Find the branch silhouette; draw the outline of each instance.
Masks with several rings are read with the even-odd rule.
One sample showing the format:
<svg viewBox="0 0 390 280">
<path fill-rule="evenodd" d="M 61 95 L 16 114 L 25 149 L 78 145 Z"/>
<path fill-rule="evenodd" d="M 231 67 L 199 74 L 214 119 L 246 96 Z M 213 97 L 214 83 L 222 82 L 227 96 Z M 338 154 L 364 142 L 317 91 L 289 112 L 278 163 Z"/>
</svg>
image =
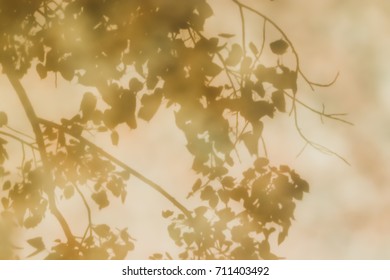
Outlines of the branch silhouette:
<svg viewBox="0 0 390 280">
<path fill-rule="evenodd" d="M 116 158 L 95 144 L 91 142 L 83 137 L 75 133 L 69 129 L 53 122 L 45 119 L 39 118 L 38 121 L 45 126 L 55 128 L 71 136 L 79 141 L 83 145 L 88 146 L 93 149 L 93 151 L 105 157 L 132 175 L 148 185 L 158 192 L 171 202 L 175 206 L 184 214 L 190 219 L 192 218 L 191 211 L 189 210 L 183 205 L 179 202 L 162 187 L 156 183 L 146 177 L 120 160 Z"/>
<path fill-rule="evenodd" d="M 35 135 L 38 148 L 45 173 L 47 176 L 47 182 L 45 187 L 44 185 L 44 190 L 48 197 L 49 206 L 51 211 L 61 226 L 67 239 L 70 246 L 75 246 L 77 242 L 76 242 L 71 230 L 67 222 L 62 214 L 56 205 L 54 189 L 54 184 L 51 173 L 51 169 L 50 165 L 47 160 L 46 148 L 45 145 L 41 129 L 39 124 L 39 120 L 31 103 L 19 79 L 15 78 L 16 75 L 9 69 L 5 69 L 6 74 L 8 79 L 13 87 L 22 105 L 32 127 Z"/>
</svg>

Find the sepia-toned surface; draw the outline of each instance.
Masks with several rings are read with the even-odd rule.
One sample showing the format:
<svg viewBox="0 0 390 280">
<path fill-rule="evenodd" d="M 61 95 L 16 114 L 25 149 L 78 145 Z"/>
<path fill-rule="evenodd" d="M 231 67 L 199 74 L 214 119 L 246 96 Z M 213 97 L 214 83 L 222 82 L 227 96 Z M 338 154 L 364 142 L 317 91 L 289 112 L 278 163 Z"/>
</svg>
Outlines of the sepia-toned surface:
<svg viewBox="0 0 390 280">
<path fill-rule="evenodd" d="M 326 155 L 308 146 L 301 152 L 305 144 L 294 126 L 294 116 L 279 115 L 272 120 L 266 120 L 263 135 L 271 165 L 287 164 L 310 183 L 310 191 L 297 206 L 294 220 L 284 243 L 278 246 L 275 236 L 271 241 L 274 253 L 288 259 L 388 259 L 390 255 L 389 233 L 390 177 L 388 170 L 390 163 L 390 120 L 389 107 L 390 73 L 388 48 L 390 44 L 389 21 L 390 6 L 384 1 L 297 1 L 278 0 L 274 1 L 250 1 L 242 2 L 261 11 L 279 25 L 291 41 L 299 56 L 301 69 L 308 79 L 315 82 L 328 83 L 339 73 L 336 83 L 327 88 L 316 88 L 314 93 L 302 79 L 298 79 L 297 98 L 319 110 L 324 105 L 328 113 L 348 113 L 347 119 L 355 125 L 351 126 L 336 121 L 324 119 L 324 125 L 318 116 L 298 105 L 299 126 L 308 138 L 334 151 L 348 161 L 349 166 L 336 156 Z M 117 146 L 113 146 L 110 137 L 86 134 L 86 137 L 160 185 L 190 208 L 196 208 L 196 202 L 185 200 L 196 177 L 192 167 L 193 158 L 186 148 L 186 138 L 176 126 L 173 111 L 162 106 L 150 122 L 139 121 L 137 130 L 130 130 L 126 127 L 117 128 L 120 138 Z M 180 252 L 165 230 L 170 222 L 161 217 L 162 210 L 174 210 L 170 203 L 146 185 L 131 179 L 129 183 L 126 203 L 122 205 L 119 201 L 113 201 L 109 209 L 97 210 L 94 219 L 95 224 L 110 222 L 112 228 L 128 228 L 130 235 L 136 239 L 134 251 L 128 252 L 127 259 L 142 259 L 159 252 L 169 252 L 175 254 Z M 29 72 L 21 81 L 25 87 L 39 115 L 57 122 L 62 118 L 69 118 L 78 113 L 84 92 L 88 90 L 97 95 L 96 89 L 83 87 L 59 78 L 56 84 L 54 74 L 49 74 L 45 80 L 41 80 L 34 70 Z M 238 34 L 229 42 L 241 42 L 240 14 L 233 2 L 223 0 L 210 2 L 216 14 L 205 23 L 210 37 L 220 33 L 231 33 Z M 31 128 L 8 81 L 2 76 L 0 111 L 7 111 L 10 126 L 32 134 Z M 63 239 L 63 233 L 50 213 L 39 227 L 23 232 L 20 247 L 27 247 L 18 254 L 24 258 L 32 252 L 24 240 L 41 234 L 48 243 L 53 242 L 53 235 Z M 75 231 L 82 232 L 86 226 L 87 214 L 80 198 L 59 204 Z M 262 20 L 247 14 L 247 41 L 261 42 Z M 280 39 L 280 35 L 271 28 L 266 32 L 269 36 L 267 43 Z M 8 154 L 21 156 L 20 145 L 14 144 Z M 240 159 L 244 167 L 252 164 L 253 159 L 248 154 Z M 275 63 L 275 58 L 269 50 L 263 59 L 270 64 Z M 286 57 L 286 64 L 291 63 L 292 57 Z M 19 157 L 16 162 L 10 162 L 10 166 L 19 164 Z M 232 171 L 237 177 L 242 170 Z M 34 257 L 42 258 L 42 254 Z"/>
</svg>

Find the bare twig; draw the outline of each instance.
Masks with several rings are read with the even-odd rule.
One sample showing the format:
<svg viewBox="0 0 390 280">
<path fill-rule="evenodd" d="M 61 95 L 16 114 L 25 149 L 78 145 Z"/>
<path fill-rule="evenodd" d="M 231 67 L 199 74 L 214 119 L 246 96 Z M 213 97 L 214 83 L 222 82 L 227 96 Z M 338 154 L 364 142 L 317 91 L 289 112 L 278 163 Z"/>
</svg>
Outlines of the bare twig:
<svg viewBox="0 0 390 280">
<path fill-rule="evenodd" d="M 38 150 L 38 149 L 35 145 L 34 147 L 34 143 L 30 143 L 24 140 L 17 136 L 10 133 L 4 132 L 5 131 L 0 131 L 0 134 L 13 139 L 23 144 L 28 146 L 33 149 Z"/>
<path fill-rule="evenodd" d="M 309 106 L 301 101 L 295 97 L 289 94 L 288 92 L 284 91 L 284 94 L 293 100 L 295 99 L 295 102 L 299 104 L 303 107 L 317 114 L 321 117 L 323 117 L 337 121 L 339 121 L 349 125 L 353 125 L 354 124 L 346 120 L 340 118 L 337 116 L 343 116 L 347 115 L 343 113 L 330 114 L 326 114 L 324 110 L 324 109 L 321 111 L 319 111 Z"/>
<path fill-rule="evenodd" d="M 337 73 L 336 77 L 332 80 L 332 82 L 325 84 L 313 82 L 309 80 L 306 76 L 301 70 L 300 65 L 300 61 L 299 56 L 294 46 L 291 41 L 282 29 L 270 18 L 264 14 L 253 8 L 242 3 L 237 0 L 231 0 L 239 6 L 240 10 L 244 8 L 256 14 L 264 19 L 265 21 L 270 23 L 282 36 L 287 42 L 291 49 L 295 57 L 296 61 L 296 72 L 300 74 L 302 77 L 308 84 L 312 90 L 314 90 L 314 86 L 321 87 L 326 87 L 332 85 L 337 79 L 339 74 Z"/>
<path fill-rule="evenodd" d="M 299 126 L 298 121 L 297 112 L 296 108 L 293 109 L 294 115 L 294 120 L 295 126 L 298 132 L 301 137 L 306 143 L 307 145 L 311 146 L 316 149 L 325 154 L 333 155 L 337 157 L 347 164 L 347 165 L 351 165 L 350 164 L 345 158 L 341 156 L 337 153 L 329 149 L 324 146 L 314 142 L 308 139 L 303 133 L 300 127 Z M 299 155 L 302 153 L 306 146 L 305 144 L 305 147 L 300 151 Z"/>
</svg>

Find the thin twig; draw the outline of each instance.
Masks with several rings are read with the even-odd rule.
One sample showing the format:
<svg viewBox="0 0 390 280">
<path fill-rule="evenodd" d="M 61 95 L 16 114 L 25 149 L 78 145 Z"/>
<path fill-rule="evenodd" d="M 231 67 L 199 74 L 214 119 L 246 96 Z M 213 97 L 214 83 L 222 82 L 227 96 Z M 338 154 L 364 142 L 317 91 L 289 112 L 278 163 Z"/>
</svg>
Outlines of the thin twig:
<svg viewBox="0 0 390 280">
<path fill-rule="evenodd" d="M 14 132 L 23 136 L 32 140 L 36 140 L 33 137 L 25 133 L 13 128 L 8 125 L 5 125 L 5 127 L 13 132 Z"/>
<path fill-rule="evenodd" d="M 73 183 L 73 185 L 79 194 L 81 198 L 82 199 L 87 211 L 88 219 L 88 225 L 86 229 L 82 239 L 80 243 L 84 243 L 83 242 L 85 239 L 86 235 L 89 229 L 90 235 L 91 237 L 92 233 L 92 217 L 91 210 L 87 201 L 84 195 L 81 191 L 77 184 Z"/>
<path fill-rule="evenodd" d="M 316 149 L 325 154 L 333 155 L 337 157 L 347 164 L 347 165 L 351 165 L 350 164 L 345 158 L 341 156 L 337 153 L 329 149 L 324 146 L 314 142 L 308 139 L 303 133 L 300 127 L 299 128 L 297 113 L 296 106 L 293 110 L 294 114 L 294 120 L 295 126 L 299 134 L 304 141 L 309 145 Z M 303 151 L 299 152 L 302 153 L 302 152 Z"/>
<path fill-rule="evenodd" d="M 33 149 L 38 150 L 38 148 L 34 146 L 34 143 L 30 143 L 24 140 L 19 137 L 9 133 L 2 131 L 0 131 L 0 134 L 13 139 L 18 141 L 19 142 L 32 148 Z"/>
<path fill-rule="evenodd" d="M 324 111 L 319 111 L 309 106 L 301 101 L 295 97 L 291 96 L 288 92 L 284 91 L 283 91 L 285 95 L 292 99 L 293 101 L 295 98 L 295 102 L 299 104 L 303 107 L 319 115 L 320 116 L 337 121 L 339 121 L 349 125 L 351 125 L 353 126 L 354 124 L 348 121 L 337 117 L 338 116 L 343 116 L 347 115 L 343 113 L 329 114 L 324 113 Z"/>
<path fill-rule="evenodd" d="M 312 90 L 314 90 L 314 86 L 321 87 L 326 87 L 331 85 L 334 84 L 337 79 L 339 74 L 337 73 L 336 77 L 331 82 L 327 84 L 323 84 L 310 81 L 306 76 L 301 70 L 300 65 L 300 61 L 299 56 L 294 46 L 291 41 L 282 29 L 270 18 L 264 14 L 253 8 L 244 4 L 243 4 L 237 0 L 231 0 L 235 3 L 240 7 L 240 9 L 244 8 L 256 14 L 264 19 L 264 20 L 269 22 L 282 36 L 287 42 L 291 49 L 295 57 L 296 61 L 296 72 L 300 74 L 302 77 L 308 84 Z"/>
</svg>

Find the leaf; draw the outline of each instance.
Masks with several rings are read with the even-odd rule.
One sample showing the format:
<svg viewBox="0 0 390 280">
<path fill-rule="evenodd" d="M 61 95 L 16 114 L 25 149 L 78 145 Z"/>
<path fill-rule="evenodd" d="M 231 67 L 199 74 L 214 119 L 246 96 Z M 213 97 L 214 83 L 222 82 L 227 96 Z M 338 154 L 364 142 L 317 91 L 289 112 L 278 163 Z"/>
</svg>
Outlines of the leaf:
<svg viewBox="0 0 390 280">
<path fill-rule="evenodd" d="M 246 198 L 248 194 L 245 188 L 243 187 L 238 187 L 234 189 L 230 192 L 230 197 L 234 200 L 239 201 Z"/>
<path fill-rule="evenodd" d="M 255 56 L 256 55 L 259 53 L 259 52 L 257 48 L 253 42 L 251 42 L 249 43 L 249 47 Z"/>
<path fill-rule="evenodd" d="M 137 78 L 132 78 L 129 82 L 129 89 L 134 92 L 136 93 L 142 90 L 144 85 L 144 84 L 140 82 Z"/>
<path fill-rule="evenodd" d="M 83 118 L 87 118 L 87 117 L 91 116 L 96 107 L 97 103 L 97 99 L 95 95 L 94 94 L 90 92 L 86 92 L 83 96 L 80 106 L 80 111 L 82 112 Z"/>
<path fill-rule="evenodd" d="M 161 260 L 163 257 L 163 255 L 159 253 L 157 253 L 153 254 L 153 255 L 149 257 L 149 259 L 154 260 Z"/>
<path fill-rule="evenodd" d="M 106 191 L 102 190 L 102 191 L 95 193 L 94 192 L 91 196 L 94 201 L 98 204 L 99 208 L 99 210 L 108 206 L 109 204 L 109 202 L 107 196 Z"/>
<path fill-rule="evenodd" d="M 110 138 L 111 136 L 111 141 L 113 145 L 117 146 L 119 141 L 119 136 L 118 132 L 114 130 L 114 132 L 113 130 L 111 134 Z"/>
<path fill-rule="evenodd" d="M 109 236 L 110 232 L 110 227 L 108 225 L 104 224 L 101 224 L 94 227 L 93 226 L 93 230 L 99 237 L 103 238 L 107 238 Z"/>
<path fill-rule="evenodd" d="M 185 242 L 188 245 L 186 246 L 190 246 L 195 240 L 195 238 L 194 233 L 187 232 L 183 234 L 183 238 Z"/>
<path fill-rule="evenodd" d="M 253 90 L 259 95 L 259 97 L 263 98 L 265 95 L 265 90 L 263 85 L 262 82 L 258 81 L 254 84 Z"/>
<path fill-rule="evenodd" d="M 282 39 L 278 39 L 280 40 L 275 41 L 271 43 L 270 42 L 270 47 L 273 53 L 279 55 L 283 55 L 286 51 L 288 47 L 289 46 L 287 42 Z"/>
<path fill-rule="evenodd" d="M 244 143 L 244 144 L 252 156 L 253 155 L 257 155 L 258 153 L 258 144 L 259 136 L 256 135 L 250 132 L 245 132 L 247 133 L 242 134 L 240 138 Z"/>
<path fill-rule="evenodd" d="M 23 168 L 23 173 L 26 174 L 31 171 L 32 165 L 32 161 L 30 160 L 26 162 Z"/>
<path fill-rule="evenodd" d="M 279 245 L 284 241 L 288 234 L 288 228 L 285 228 L 279 233 L 278 238 L 278 245 Z"/>
<path fill-rule="evenodd" d="M 243 52 L 241 46 L 237 44 L 233 44 L 230 52 L 229 53 L 228 57 L 225 62 L 228 66 L 235 66 L 241 61 L 243 54 Z"/>
<path fill-rule="evenodd" d="M 234 178 L 230 176 L 226 176 L 222 179 L 221 184 L 226 188 L 233 188 L 235 184 L 234 179 Z"/>
<path fill-rule="evenodd" d="M 4 192 L 5 191 L 11 188 L 11 183 L 8 179 L 5 183 L 4 181 L 3 188 Z"/>
<path fill-rule="evenodd" d="M 146 121 L 150 121 L 157 111 L 161 104 L 163 95 L 162 93 L 162 89 L 158 88 L 157 88 L 154 93 L 149 95 L 147 94 L 143 95 L 141 101 L 142 106 L 138 112 L 138 116 Z"/>
<path fill-rule="evenodd" d="M 64 62 L 63 62 L 59 64 L 59 71 L 64 79 L 68 81 L 71 81 L 73 79 L 74 75 L 74 69 L 68 64 Z"/>
<path fill-rule="evenodd" d="M 289 172 L 292 170 L 288 167 L 290 166 L 284 165 L 280 165 L 279 168 L 280 172 L 287 173 L 285 172 Z"/>
<path fill-rule="evenodd" d="M 70 185 L 67 185 L 64 190 L 63 194 L 66 200 L 67 199 L 71 199 L 69 198 L 73 197 L 74 193 L 74 187 Z"/>
<path fill-rule="evenodd" d="M 197 179 L 197 180 L 194 184 L 192 188 L 192 192 L 194 193 L 199 190 L 202 184 L 202 183 L 201 179 Z"/>
<path fill-rule="evenodd" d="M 177 244 L 182 243 L 180 242 L 180 238 L 181 230 L 179 228 L 175 227 L 175 225 L 174 224 L 170 224 L 168 227 L 168 231 L 169 235 Z"/>
<path fill-rule="evenodd" d="M 28 228 L 27 229 L 36 227 L 42 220 L 42 216 L 41 216 L 33 215 L 35 216 L 31 216 L 27 218 L 26 219 L 24 222 L 24 227 Z"/>
<path fill-rule="evenodd" d="M 37 250 L 26 257 L 28 258 L 34 256 L 38 254 L 45 249 L 45 246 L 42 240 L 42 237 L 37 237 L 35 238 L 34 238 L 27 240 L 27 243 L 35 249 Z"/>
<path fill-rule="evenodd" d="M 214 208 L 218 205 L 219 199 L 219 198 L 215 193 L 210 197 L 209 202 L 209 206 L 213 208 Z"/>
<path fill-rule="evenodd" d="M 107 184 L 107 187 L 115 197 L 119 197 L 121 195 L 122 189 L 120 184 L 120 180 L 118 180 L 112 179 L 114 180 L 110 180 Z"/>
<path fill-rule="evenodd" d="M 6 113 L 2 111 L 0 113 L 0 127 L 5 126 L 3 125 L 7 125 L 8 121 L 8 118 Z"/>
<path fill-rule="evenodd" d="M 173 211 L 167 210 L 166 211 L 162 211 L 162 214 L 163 218 L 167 218 L 173 215 Z"/>
<path fill-rule="evenodd" d="M 38 63 L 36 66 L 36 70 L 38 74 L 41 79 L 45 79 L 47 76 L 47 71 L 45 67 L 42 63 Z"/>
<path fill-rule="evenodd" d="M 269 164 L 269 160 L 266 158 L 264 158 L 260 157 L 262 158 L 257 158 L 254 163 L 255 170 L 261 173 L 263 172 L 263 168 Z"/>
<path fill-rule="evenodd" d="M 274 92 L 273 91 L 271 99 L 274 105 L 280 112 L 285 112 L 286 110 L 286 106 L 284 93 L 282 90 L 278 90 Z"/>
<path fill-rule="evenodd" d="M 223 38 L 231 38 L 235 36 L 235 34 L 225 33 L 221 33 L 217 35 Z"/>
<path fill-rule="evenodd" d="M 218 65 L 212 62 L 210 63 L 208 63 L 204 68 L 204 73 L 206 76 L 213 77 L 217 76 L 222 70 L 222 68 Z"/>
<path fill-rule="evenodd" d="M 198 1 L 197 9 L 201 17 L 206 18 L 211 17 L 213 15 L 213 11 L 209 4 L 205 1 Z"/>
<path fill-rule="evenodd" d="M 211 199 L 214 194 L 215 196 L 215 192 L 211 186 L 206 186 L 202 191 L 200 197 L 203 200 L 209 200 Z"/>
<path fill-rule="evenodd" d="M 250 57 L 246 56 L 243 60 L 241 64 L 240 71 L 244 74 L 248 74 L 250 70 L 251 62 L 252 64 L 252 59 Z"/>
<path fill-rule="evenodd" d="M 219 189 L 218 192 L 217 192 L 220 199 L 223 203 L 227 203 L 230 200 L 229 193 L 227 190 L 223 189 Z"/>
<path fill-rule="evenodd" d="M 9 199 L 5 197 L 4 196 L 1 200 L 2 204 L 4 209 L 7 209 L 9 206 Z"/>
</svg>

